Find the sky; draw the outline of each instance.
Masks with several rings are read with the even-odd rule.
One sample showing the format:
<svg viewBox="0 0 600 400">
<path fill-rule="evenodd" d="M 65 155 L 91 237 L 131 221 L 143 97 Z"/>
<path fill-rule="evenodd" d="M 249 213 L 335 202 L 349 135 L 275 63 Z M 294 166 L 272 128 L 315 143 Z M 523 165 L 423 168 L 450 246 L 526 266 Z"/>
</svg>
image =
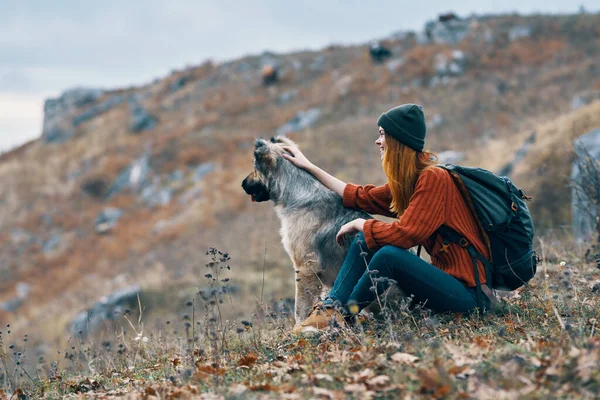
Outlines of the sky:
<svg viewBox="0 0 600 400">
<path fill-rule="evenodd" d="M 143 84 L 167 75 L 173 70 L 199 64 L 209 59 L 220 62 L 266 51 L 287 52 L 305 49 L 317 50 L 331 44 L 360 44 L 403 30 L 421 30 L 425 22 L 448 10 L 461 15 L 513 12 L 526 13 L 574 13 L 582 6 L 588 11 L 598 12 L 597 0 L 582 0 L 575 2 L 560 0 L 456 0 L 452 2 L 437 0 L 422 0 L 415 2 L 396 0 L 312 0 L 295 1 L 275 0 L 112 0 L 94 1 L 68 0 L 0 0 L 0 152 L 40 136 L 43 118 L 43 103 L 46 98 L 55 97 L 68 88 L 89 87 L 108 89 Z"/>
</svg>

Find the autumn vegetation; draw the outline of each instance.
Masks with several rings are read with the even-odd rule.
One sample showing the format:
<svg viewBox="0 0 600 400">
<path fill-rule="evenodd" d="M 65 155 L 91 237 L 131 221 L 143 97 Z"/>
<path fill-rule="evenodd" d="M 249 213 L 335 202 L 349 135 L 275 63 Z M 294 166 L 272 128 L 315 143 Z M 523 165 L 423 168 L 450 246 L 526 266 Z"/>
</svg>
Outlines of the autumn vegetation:
<svg viewBox="0 0 600 400">
<path fill-rule="evenodd" d="M 597 13 L 562 16 L 492 16 L 480 18 L 458 45 L 423 43 L 414 34 L 391 36 L 383 41 L 393 51 L 392 64 L 372 64 L 366 45 L 336 46 L 281 55 L 265 54 L 224 62 L 185 67 L 147 85 L 111 91 L 105 95 L 141 95 L 145 107 L 158 118 L 155 129 L 136 134 L 129 131 L 129 108 L 124 103 L 76 127 L 74 136 L 61 145 L 35 140 L 0 156 L 0 304 L 16 297 L 19 281 L 30 285 L 29 298 L 14 312 L 0 309 L 0 398 L 74 397 L 105 398 L 128 395 L 132 398 L 411 398 L 593 398 L 599 389 L 600 346 L 598 328 L 600 277 L 593 243 L 575 243 L 570 232 L 572 214 L 569 179 L 574 139 L 600 126 L 599 19 Z M 512 180 L 535 198 L 530 205 L 539 237 L 536 245 L 544 260 L 530 286 L 503 296 L 499 309 L 483 318 L 453 315 L 433 316 L 421 307 L 390 302 L 385 311 L 361 325 L 304 337 L 291 336 L 290 312 L 280 305 L 293 295 L 293 270 L 280 243 L 278 222 L 271 203 L 252 204 L 239 185 L 252 168 L 252 145 L 257 136 L 269 137 L 299 112 L 318 107 L 322 114 L 312 127 L 290 134 L 312 161 L 346 182 L 382 184 L 385 180 L 374 144 L 378 114 L 404 101 L 424 104 L 428 121 L 428 147 L 437 152 L 449 150 L 465 152 L 464 164 L 499 170 L 535 130 L 537 136 L 525 160 L 514 166 Z M 182 177 L 171 187 L 173 198 L 167 205 L 149 207 L 134 189 L 107 198 L 104 194 L 123 170 L 147 154 L 153 178 L 163 184 L 177 171 Z M 105 295 L 135 283 L 141 286 L 139 303 L 118 315 L 93 335 L 83 337 L 69 330 L 74 317 Z M 465 55 L 463 73 L 441 79 L 435 67 L 440 54 L 448 58 L 458 49 Z M 94 220 L 106 206 L 124 210 L 116 228 L 103 236 L 94 232 Z M 282 75 L 279 84 L 264 88 L 259 75 L 264 57 L 278 58 Z M 42 244 L 58 231 L 61 245 L 46 253 Z M 529 26 L 529 36 L 510 40 L 511 27 Z M 201 180 L 194 179 L 195 167 L 210 163 L 214 166 Z M 591 98 L 575 109 L 572 99 L 584 92 Z M 213 245 L 229 253 L 227 262 L 218 251 L 207 252 Z M 85 191 L 92 183 L 100 195 Z M 20 240 L 22 231 L 36 240 Z"/>
</svg>

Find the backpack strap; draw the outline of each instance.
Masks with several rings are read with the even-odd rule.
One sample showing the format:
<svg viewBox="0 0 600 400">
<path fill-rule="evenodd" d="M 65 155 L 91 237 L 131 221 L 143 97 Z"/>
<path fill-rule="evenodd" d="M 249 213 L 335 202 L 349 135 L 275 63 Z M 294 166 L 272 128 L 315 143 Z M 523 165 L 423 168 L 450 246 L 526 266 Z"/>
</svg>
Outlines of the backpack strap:
<svg viewBox="0 0 600 400">
<path fill-rule="evenodd" d="M 450 242 L 459 244 L 467 250 L 473 261 L 474 271 L 474 275 L 476 286 L 476 301 L 480 314 L 483 314 L 485 309 L 483 301 L 484 297 L 482 290 L 477 262 L 478 260 L 482 262 L 486 276 L 487 283 L 491 282 L 490 278 L 491 264 L 483 255 L 476 250 L 474 246 L 458 233 L 454 230 L 446 226 L 442 225 L 438 230 L 445 242 L 450 241 Z"/>
<path fill-rule="evenodd" d="M 420 259 L 421 249 L 422 251 L 422 245 L 418 245 L 417 251 L 417 255 Z"/>
</svg>

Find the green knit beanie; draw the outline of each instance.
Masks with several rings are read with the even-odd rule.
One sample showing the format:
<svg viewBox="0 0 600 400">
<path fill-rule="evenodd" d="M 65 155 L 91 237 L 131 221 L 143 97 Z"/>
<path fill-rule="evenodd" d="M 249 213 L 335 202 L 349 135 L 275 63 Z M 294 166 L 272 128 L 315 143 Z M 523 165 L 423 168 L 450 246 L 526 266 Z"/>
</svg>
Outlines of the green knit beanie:
<svg viewBox="0 0 600 400">
<path fill-rule="evenodd" d="M 383 128 L 387 134 L 391 135 L 395 139 L 417 151 L 423 151 L 424 147 L 426 131 L 425 117 L 421 106 L 409 103 L 395 107 L 383 113 L 378 119 L 377 124 Z"/>
</svg>

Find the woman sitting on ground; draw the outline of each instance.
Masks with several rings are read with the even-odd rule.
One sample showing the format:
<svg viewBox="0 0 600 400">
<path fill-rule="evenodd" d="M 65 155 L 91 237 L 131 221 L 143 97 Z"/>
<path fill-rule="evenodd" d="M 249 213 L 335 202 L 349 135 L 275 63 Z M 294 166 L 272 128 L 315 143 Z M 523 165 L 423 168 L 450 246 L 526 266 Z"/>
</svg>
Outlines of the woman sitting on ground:
<svg viewBox="0 0 600 400">
<path fill-rule="evenodd" d="M 396 282 L 402 291 L 435 312 L 451 312 L 468 313 L 478 308 L 473 261 L 466 248 L 445 241 L 437 231 L 444 224 L 468 240 L 485 258 L 490 256 L 476 221 L 449 172 L 436 166 L 435 154 L 424 150 L 426 127 L 422 106 L 407 103 L 383 113 L 378 119 L 379 135 L 375 143 L 379 146 L 383 168 L 388 181 L 384 186 L 346 184 L 314 165 L 297 149 L 289 147 L 284 148 L 292 155 L 283 154 L 285 158 L 313 175 L 328 188 L 342 196 L 344 206 L 398 219 L 391 223 L 371 219 L 356 219 L 342 226 L 335 239 L 342 246 L 347 234 L 354 238 L 340 271 L 328 296 L 315 307 L 307 319 L 296 326 L 294 331 L 299 332 L 308 327 L 323 328 L 333 319 L 343 324 L 344 317 L 334 305 L 340 304 L 346 307 L 344 313 L 351 311 L 355 313 L 369 304 L 386 289 L 385 279 L 379 281 L 376 292 L 372 290 L 373 282 L 368 270 L 375 271 L 377 277 L 386 277 Z M 431 264 L 407 250 L 421 244 L 431 257 Z M 480 283 L 485 284 L 486 276 L 483 265 L 478 263 Z M 485 295 L 485 306 L 489 307 L 490 299 Z M 486 293 L 492 293 L 483 284 Z"/>
</svg>

